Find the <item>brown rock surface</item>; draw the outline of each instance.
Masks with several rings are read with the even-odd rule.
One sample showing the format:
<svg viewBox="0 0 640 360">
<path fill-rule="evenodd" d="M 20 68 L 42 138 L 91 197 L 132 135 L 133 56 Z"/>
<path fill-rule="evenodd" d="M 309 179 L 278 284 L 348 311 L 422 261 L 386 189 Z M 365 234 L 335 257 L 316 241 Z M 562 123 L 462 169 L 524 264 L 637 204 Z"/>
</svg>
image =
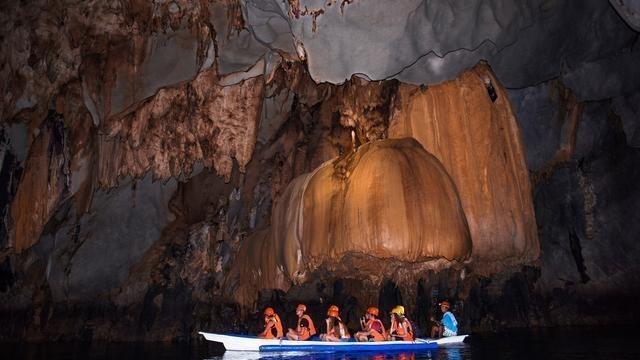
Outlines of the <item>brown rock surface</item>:
<svg viewBox="0 0 640 360">
<path fill-rule="evenodd" d="M 468 221 L 474 248 L 473 252 L 474 258 L 518 262 L 538 259 L 539 247 L 531 193 L 531 188 L 518 127 L 506 93 L 488 66 L 481 64 L 461 74 L 457 79 L 424 89 L 403 84 L 399 89 L 399 102 L 390 122 L 389 138 L 414 137 L 430 152 L 440 160 L 456 185 Z M 495 102 L 491 97 L 490 92 L 495 92 Z"/>
<path fill-rule="evenodd" d="M 306 275 L 322 266 L 335 268 L 348 255 L 368 257 L 368 261 L 417 263 L 444 258 L 451 261 L 467 259 L 471 252 L 471 242 L 465 217 L 454 184 L 438 160 L 427 152 L 413 139 L 383 140 L 365 144 L 352 154 L 326 162 L 313 172 L 295 178 L 276 202 L 273 209 L 271 233 L 247 239 L 237 258 L 232 272 L 239 276 L 240 289 L 236 293 L 236 299 L 245 304 L 253 298 L 246 293 L 257 288 L 287 288 L 290 283 L 300 283 L 306 280 Z M 355 265 L 350 276 L 365 278 L 377 275 L 370 266 L 360 273 Z"/>
<path fill-rule="evenodd" d="M 196 162 L 201 160 L 206 167 L 214 168 L 219 175 L 229 181 L 235 157 L 242 172 L 250 159 L 255 145 L 256 131 L 262 100 L 263 80 L 259 77 L 246 80 L 237 85 L 224 87 L 217 85 L 217 77 L 213 68 L 200 73 L 193 81 L 176 87 L 163 89 L 132 112 L 118 119 L 113 119 L 105 126 L 106 134 L 100 137 L 100 148 L 98 181 L 103 188 L 116 186 L 118 177 L 130 175 L 138 178 L 150 170 L 156 179 L 166 179 L 190 173 Z"/>
<path fill-rule="evenodd" d="M 39 129 L 39 135 L 33 140 L 26 163 L 25 169 L 18 187 L 16 195 L 11 205 L 11 215 L 13 226 L 12 244 L 15 251 L 19 252 L 31 246 L 39 240 L 40 234 L 54 211 L 65 188 L 66 177 L 65 172 L 68 166 L 64 151 L 65 141 L 64 125 L 60 116 L 52 112 L 47 118 Z"/>
</svg>

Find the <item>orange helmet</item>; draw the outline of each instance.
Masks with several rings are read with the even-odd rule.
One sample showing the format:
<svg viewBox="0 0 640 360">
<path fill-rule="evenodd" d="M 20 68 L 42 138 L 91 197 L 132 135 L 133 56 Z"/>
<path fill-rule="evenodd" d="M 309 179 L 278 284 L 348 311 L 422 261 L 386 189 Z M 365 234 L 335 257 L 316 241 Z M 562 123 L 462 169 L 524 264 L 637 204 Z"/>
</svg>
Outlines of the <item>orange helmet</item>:
<svg viewBox="0 0 640 360">
<path fill-rule="evenodd" d="M 275 312 L 273 308 L 271 307 L 267 307 L 266 309 L 265 307 L 264 314 L 265 316 L 269 316 L 270 317 L 275 315 Z"/>
<path fill-rule="evenodd" d="M 300 310 L 304 312 L 308 311 L 307 310 L 307 309 L 306 305 L 302 304 L 298 304 L 296 308 L 296 311 Z"/>
<path fill-rule="evenodd" d="M 331 305 L 328 310 L 327 313 L 328 316 L 339 317 L 339 308 L 335 305 Z"/>
<path fill-rule="evenodd" d="M 445 300 L 446 301 L 443 301 L 438 305 L 443 306 L 447 308 L 451 308 L 449 307 L 451 306 L 449 302 Z"/>
<path fill-rule="evenodd" d="M 367 309 L 367 313 L 375 316 L 379 316 L 379 309 L 376 307 L 370 307 Z"/>
</svg>

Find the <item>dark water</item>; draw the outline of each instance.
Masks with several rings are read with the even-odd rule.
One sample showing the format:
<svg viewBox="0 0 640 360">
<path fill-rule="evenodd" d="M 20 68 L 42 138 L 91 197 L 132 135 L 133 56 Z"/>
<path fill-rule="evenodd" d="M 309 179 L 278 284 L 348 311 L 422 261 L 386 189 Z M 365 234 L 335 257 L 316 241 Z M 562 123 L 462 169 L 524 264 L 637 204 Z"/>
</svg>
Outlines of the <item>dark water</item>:
<svg viewBox="0 0 640 360">
<path fill-rule="evenodd" d="M 638 331 L 632 328 L 563 328 L 532 330 L 511 330 L 507 332 L 474 334 L 462 345 L 434 351 L 416 352 L 343 354 L 339 353 L 319 354 L 296 353 L 287 355 L 232 352 L 222 353 L 223 348 L 217 344 L 202 342 L 195 344 L 135 343 L 55 343 L 31 344 L 0 344 L 0 359 L 115 359 L 119 360 L 138 359 L 212 359 L 220 360 L 259 359 L 289 359 L 304 360 L 309 359 L 344 360 L 420 360 L 507 359 L 640 359 L 640 341 Z"/>
</svg>

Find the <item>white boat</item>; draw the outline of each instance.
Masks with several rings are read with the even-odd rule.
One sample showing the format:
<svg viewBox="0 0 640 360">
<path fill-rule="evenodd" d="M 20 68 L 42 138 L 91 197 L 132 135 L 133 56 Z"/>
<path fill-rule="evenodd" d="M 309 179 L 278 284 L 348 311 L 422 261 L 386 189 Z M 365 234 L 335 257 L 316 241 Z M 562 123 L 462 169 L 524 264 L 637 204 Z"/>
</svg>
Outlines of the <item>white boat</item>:
<svg viewBox="0 0 640 360">
<path fill-rule="evenodd" d="M 227 335 L 203 332 L 199 332 L 206 340 L 216 342 L 222 343 L 227 351 L 260 352 L 287 352 L 291 351 L 302 352 L 314 352 L 327 351 L 331 352 L 344 351 L 381 351 L 379 352 L 412 350 L 416 351 L 423 350 L 431 350 L 436 349 L 441 346 L 446 346 L 456 344 L 461 344 L 468 335 L 462 335 L 437 339 L 417 339 L 414 341 L 393 341 L 371 342 L 358 342 L 354 341 L 344 342 L 329 342 L 309 340 L 305 341 L 282 340 L 276 339 L 264 339 L 253 336 L 235 335 Z"/>
</svg>

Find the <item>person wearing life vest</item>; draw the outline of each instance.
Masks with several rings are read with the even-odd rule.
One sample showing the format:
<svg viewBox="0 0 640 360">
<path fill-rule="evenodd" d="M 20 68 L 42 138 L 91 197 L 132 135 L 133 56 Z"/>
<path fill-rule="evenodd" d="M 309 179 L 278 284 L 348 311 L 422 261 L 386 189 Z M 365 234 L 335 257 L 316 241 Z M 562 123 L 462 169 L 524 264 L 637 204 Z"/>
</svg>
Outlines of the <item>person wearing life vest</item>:
<svg viewBox="0 0 640 360">
<path fill-rule="evenodd" d="M 312 336 L 316 334 L 316 330 L 314 324 L 312 320 L 306 313 L 307 308 L 305 304 L 299 304 L 296 309 L 296 315 L 298 316 L 297 325 L 296 329 L 289 328 L 286 335 L 287 339 L 292 340 L 298 340 L 303 341 L 308 339 Z"/>
<path fill-rule="evenodd" d="M 267 307 L 264 311 L 264 328 L 263 332 L 258 335 L 259 338 L 270 339 L 279 339 L 283 337 L 283 328 L 282 323 L 279 316 L 275 312 L 273 308 Z"/>
<path fill-rule="evenodd" d="M 411 324 L 409 320 L 405 317 L 405 311 L 403 306 L 399 305 L 391 309 L 391 325 L 389 333 L 389 340 L 413 341 L 414 339 L 413 329 Z"/>
<path fill-rule="evenodd" d="M 442 321 L 435 321 L 434 317 L 432 319 L 436 324 L 432 328 L 431 334 L 431 338 L 447 337 L 452 336 L 457 336 L 458 326 L 457 320 L 453 314 L 449 311 L 451 304 L 447 301 L 443 301 L 438 305 L 440 305 L 440 309 L 443 314 Z"/>
<path fill-rule="evenodd" d="M 386 333 L 383 323 L 378 319 L 379 313 L 379 309 L 375 307 L 369 307 L 363 319 L 360 320 L 362 331 L 358 332 L 355 336 L 357 341 L 383 341 L 387 338 Z"/>
<path fill-rule="evenodd" d="M 339 308 L 335 305 L 331 305 L 328 310 L 327 314 L 326 325 L 326 333 L 320 335 L 320 339 L 323 341 L 331 341 L 335 342 L 342 341 L 347 341 L 351 338 L 348 330 L 346 326 L 342 321 L 339 316 Z"/>
</svg>

